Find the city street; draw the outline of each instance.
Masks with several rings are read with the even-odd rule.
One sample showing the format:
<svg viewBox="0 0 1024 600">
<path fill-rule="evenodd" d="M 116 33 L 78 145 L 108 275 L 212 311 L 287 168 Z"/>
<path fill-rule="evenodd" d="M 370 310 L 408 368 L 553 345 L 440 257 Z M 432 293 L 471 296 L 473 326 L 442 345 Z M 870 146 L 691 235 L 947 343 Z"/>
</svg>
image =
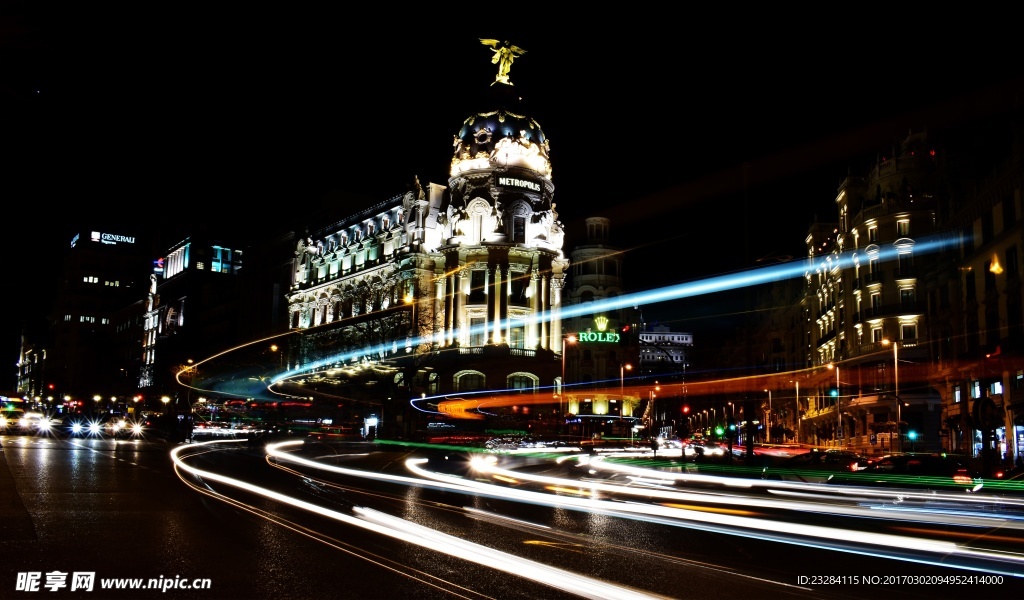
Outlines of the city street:
<svg viewBox="0 0 1024 600">
<path fill-rule="evenodd" d="M 170 445 L 161 440 L 64 439 L 5 435 L 0 440 L 1 557 L 5 566 L 5 589 L 16 590 L 19 574 L 41 572 L 39 594 L 48 597 L 294 598 L 329 597 L 508 598 L 631 597 L 704 598 L 728 591 L 730 597 L 870 598 L 884 592 L 888 598 L 960 597 L 971 577 L 971 591 L 1014 594 L 1022 591 L 1020 512 L 984 516 L 984 530 L 975 522 L 938 527 L 939 511 L 926 518 L 909 510 L 899 522 L 881 518 L 865 527 L 864 501 L 842 503 L 783 487 L 751 489 L 695 477 L 670 483 L 606 467 L 617 463 L 610 456 L 581 465 L 542 456 L 502 458 L 491 472 L 481 463 L 472 469 L 466 452 L 365 443 L 327 444 L 284 439 L 268 446 L 244 440 Z M 208 589 L 100 590 L 100 579 L 149 578 L 160 580 L 208 580 Z M 47 572 L 95 572 L 96 586 L 92 592 L 45 589 Z M 905 536 L 917 536 L 905 548 L 869 551 L 870 537 L 884 534 L 897 543 Z M 1018 559 L 981 557 L 987 546 L 1000 547 Z M 970 566 L 973 561 L 989 561 L 991 568 L 1017 572 L 1016 577 Z M 949 548 L 974 548 L 976 553 L 951 552 L 931 547 L 949 543 Z M 950 568 L 920 563 L 935 560 L 967 566 Z M 961 525 L 974 539 L 958 537 Z M 865 530 L 842 539 L 856 526 Z"/>
</svg>

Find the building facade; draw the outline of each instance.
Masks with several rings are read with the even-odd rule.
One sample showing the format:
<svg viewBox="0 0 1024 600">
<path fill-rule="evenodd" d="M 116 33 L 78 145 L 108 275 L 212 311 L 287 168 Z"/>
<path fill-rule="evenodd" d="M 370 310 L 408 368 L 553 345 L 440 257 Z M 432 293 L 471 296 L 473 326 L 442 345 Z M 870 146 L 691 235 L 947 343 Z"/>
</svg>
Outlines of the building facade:
<svg viewBox="0 0 1024 600">
<path fill-rule="evenodd" d="M 601 306 L 601 302 L 622 296 L 625 289 L 625 264 L 623 250 L 611 244 L 611 220 L 603 217 L 587 217 L 585 221 L 585 238 L 571 250 L 567 305 L 574 307 L 573 316 L 566 319 L 564 408 L 570 423 L 569 434 L 591 438 L 596 435 L 626 437 L 639 424 L 649 396 L 640 377 L 639 354 L 635 336 L 628 333 L 640 326 L 640 314 L 638 310 L 626 307 L 610 310 Z M 592 311 L 585 310 L 589 306 L 597 307 Z"/>
<path fill-rule="evenodd" d="M 542 388 L 555 389 L 559 384 L 563 333 L 560 312 L 568 262 L 562 251 L 564 233 L 554 205 L 548 142 L 538 123 L 515 108 L 515 97 L 499 83 L 492 109 L 469 116 L 455 135 L 449 180 L 445 185 L 415 181 L 406 193 L 317 227 L 295 245 L 287 301 L 290 326 L 302 333 L 289 351 L 289 368 L 304 375 L 281 382 L 330 386 L 354 403 L 380 402 L 390 434 L 415 435 L 432 419 L 443 418 L 446 397 L 489 389 L 535 393 Z M 520 418 L 538 412 L 550 422 L 555 417 L 539 407 L 516 406 L 501 411 L 520 411 Z M 409 396 L 426 398 L 421 407 L 409 408 Z"/>
<path fill-rule="evenodd" d="M 135 233 L 115 227 L 110 229 L 81 229 L 72 235 L 63 260 L 60 285 L 55 294 L 46 332 L 23 338 L 19 367 L 18 392 L 45 410 L 55 413 L 67 410 L 93 410 L 124 406 L 131 401 L 135 388 L 126 364 L 121 359 L 117 324 L 120 311 L 138 297 L 145 284 L 148 271 L 148 256 L 151 251 L 150 241 Z"/>
<path fill-rule="evenodd" d="M 849 175 L 838 188 L 836 223 L 814 225 L 806 238 L 807 256 L 802 299 L 776 308 L 780 315 L 801 313 L 799 339 L 781 353 L 794 368 L 770 384 L 796 402 L 796 440 L 819 445 L 848 447 L 868 454 L 913 449 L 962 453 L 990 464 L 1015 460 L 1024 444 L 1024 364 L 1021 360 L 1024 319 L 1020 272 L 1022 192 L 1023 173 L 1020 137 L 1009 127 L 1006 135 L 987 145 L 962 148 L 940 144 L 924 133 L 911 134 L 863 177 Z"/>
</svg>

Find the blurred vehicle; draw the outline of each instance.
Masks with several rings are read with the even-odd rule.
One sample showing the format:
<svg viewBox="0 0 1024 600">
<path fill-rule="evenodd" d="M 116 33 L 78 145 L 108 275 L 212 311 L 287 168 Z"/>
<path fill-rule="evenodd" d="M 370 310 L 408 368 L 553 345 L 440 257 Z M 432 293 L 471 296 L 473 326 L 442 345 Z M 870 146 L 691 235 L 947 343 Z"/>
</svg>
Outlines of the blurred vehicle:
<svg viewBox="0 0 1024 600">
<path fill-rule="evenodd" d="M 0 414 L 0 433 L 19 433 L 20 422 L 22 417 L 24 416 L 24 410 L 19 408 L 15 409 L 3 410 Z"/>
<path fill-rule="evenodd" d="M 815 448 L 803 453 L 777 459 L 765 466 L 762 477 L 771 480 L 791 481 L 817 483 L 824 483 L 833 475 L 837 473 L 856 473 L 867 469 L 874 464 L 873 460 L 852 451 L 833 449 L 822 451 Z"/>
<path fill-rule="evenodd" d="M 726 449 L 719 444 L 709 440 L 691 440 L 683 446 L 683 456 L 691 458 L 714 457 L 723 457 L 726 453 Z"/>
<path fill-rule="evenodd" d="M 46 435 L 51 433 L 60 422 L 59 418 L 55 421 L 41 412 L 31 411 L 22 413 L 18 416 L 16 421 L 13 420 L 14 415 L 10 416 L 12 420 L 7 420 L 7 433 L 15 434 L 32 435 L 41 434 Z"/>
<path fill-rule="evenodd" d="M 66 434 L 71 437 L 104 437 L 108 434 L 110 415 L 98 415 L 76 414 L 65 419 L 63 425 L 63 429 Z"/>
<path fill-rule="evenodd" d="M 309 432 L 306 436 L 310 439 L 321 441 L 329 440 L 330 441 L 362 441 L 364 438 L 360 430 L 351 426 L 323 426 L 318 430 Z"/>
<path fill-rule="evenodd" d="M 971 475 L 968 458 L 957 455 L 942 453 L 918 453 L 912 452 L 884 456 L 875 461 L 862 471 L 834 474 L 827 480 L 829 484 L 921 489 L 937 491 L 972 490 L 978 487 L 980 481 Z"/>
</svg>

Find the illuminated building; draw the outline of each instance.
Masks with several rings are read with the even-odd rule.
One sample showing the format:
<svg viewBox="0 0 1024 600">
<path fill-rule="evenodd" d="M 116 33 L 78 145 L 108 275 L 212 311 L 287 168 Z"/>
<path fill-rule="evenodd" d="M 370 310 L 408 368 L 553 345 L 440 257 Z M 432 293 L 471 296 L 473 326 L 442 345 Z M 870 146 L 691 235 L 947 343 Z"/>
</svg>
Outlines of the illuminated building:
<svg viewBox="0 0 1024 600">
<path fill-rule="evenodd" d="M 548 141 L 538 123 L 523 112 L 507 84 L 497 83 L 488 110 L 470 115 L 455 133 L 449 178 L 446 184 L 412 182 L 407 192 L 313 227 L 294 247 L 291 281 L 287 294 L 289 326 L 303 333 L 290 353 L 290 366 L 300 370 L 319 365 L 336 373 L 347 397 L 401 397 L 462 393 L 485 389 L 533 391 L 555 385 L 559 373 L 563 331 L 560 310 L 568 260 L 562 255 L 563 229 L 554 204 Z M 399 413 L 396 426 L 408 429 L 408 415 Z M 356 381 L 375 380 L 372 394 Z"/>
<path fill-rule="evenodd" d="M 1024 361 L 1024 301 L 1021 289 L 1020 254 L 1024 244 L 1020 222 L 1024 192 L 1020 146 L 1008 143 L 980 146 L 997 159 L 981 161 L 991 172 L 965 171 L 965 154 L 946 156 L 947 149 L 922 134 L 910 134 L 890 156 L 881 157 L 866 176 L 849 175 L 839 187 L 836 202 L 838 222 L 813 224 L 806 238 L 807 258 L 802 297 L 795 301 L 780 282 L 761 306 L 773 306 L 774 314 L 762 322 L 755 347 L 762 373 L 801 370 L 798 376 L 773 382 L 777 418 L 780 410 L 792 410 L 785 422 L 796 441 L 877 453 L 902 449 L 897 427 L 902 428 L 904 451 L 912 431 L 916 450 L 943 450 L 978 456 L 988 449 L 992 462 L 1017 456 L 1024 441 Z M 986 419 L 976 411 L 990 404 Z"/>
<path fill-rule="evenodd" d="M 253 317 L 246 309 L 252 302 L 245 290 L 241 276 L 244 250 L 236 244 L 211 235 L 205 226 L 197 225 L 190 234 L 166 249 L 164 254 L 154 262 L 149 276 L 140 338 L 133 337 L 137 349 L 141 338 L 141 359 L 138 371 L 137 387 L 143 397 L 150 400 L 164 396 L 172 397 L 179 410 L 185 410 L 190 396 L 180 385 L 178 378 L 190 385 L 198 372 L 189 361 L 213 355 L 244 339 Z"/>
<path fill-rule="evenodd" d="M 640 312 L 632 307 L 613 310 L 602 309 L 594 313 L 577 315 L 566 320 L 566 335 L 574 336 L 575 342 L 566 345 L 566 412 L 577 417 L 570 425 L 570 434 L 601 433 L 627 437 L 630 433 L 616 420 L 601 422 L 602 417 L 640 417 L 647 395 L 634 388 L 639 374 L 639 358 L 635 335 L 631 333 L 641 326 Z M 585 221 L 585 240 L 572 248 L 567 305 L 585 305 L 621 296 L 624 292 L 623 251 L 610 244 L 610 220 L 603 217 L 587 217 Z"/>
<path fill-rule="evenodd" d="M 916 245 L 936 234 L 937 211 L 948 195 L 939 149 L 925 134 L 912 134 L 903 141 L 894 156 L 881 157 L 866 176 L 849 175 L 840 185 L 835 200 L 839 221 L 833 225 L 815 224 L 805 240 L 809 259 L 805 276 L 806 326 L 810 339 L 805 359 L 809 365 L 839 365 L 840 380 L 837 388 L 835 373 L 824 373 L 816 389 L 808 387 L 799 402 L 805 431 L 800 438 L 847 447 L 870 448 L 871 434 L 885 433 L 889 422 L 896 423 L 892 343 L 900 344 L 908 355 L 913 352 L 925 330 L 927 315 L 921 296 L 933 254 L 915 252 Z M 914 403 L 913 411 L 904 410 L 901 417 L 919 419 L 918 427 L 938 430 L 939 394 L 926 388 L 905 389 L 902 401 Z"/>
<path fill-rule="evenodd" d="M 53 291 L 54 300 L 47 332 L 37 332 L 23 341 L 22 360 L 32 362 L 19 366 L 19 391 L 30 397 L 53 398 L 51 409 L 62 403 L 91 406 L 93 397 L 100 396 L 104 409 L 120 402 L 135 389 L 124 368 L 116 317 L 121 309 L 136 299 L 145 287 L 148 271 L 149 242 L 132 232 L 119 229 L 81 229 L 72 236 L 64 257 L 59 288 Z"/>
</svg>

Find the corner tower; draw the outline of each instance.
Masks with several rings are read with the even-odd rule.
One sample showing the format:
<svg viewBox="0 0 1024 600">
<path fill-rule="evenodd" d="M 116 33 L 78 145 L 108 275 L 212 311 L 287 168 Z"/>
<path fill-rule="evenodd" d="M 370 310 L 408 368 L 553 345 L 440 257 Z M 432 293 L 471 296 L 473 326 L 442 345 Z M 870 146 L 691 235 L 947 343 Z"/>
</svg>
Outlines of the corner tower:
<svg viewBox="0 0 1024 600">
<path fill-rule="evenodd" d="M 498 79 L 491 85 L 487 99 L 488 110 L 468 116 L 455 136 L 448 185 L 438 217 L 444 263 L 445 343 L 463 346 L 507 345 L 512 348 L 560 350 L 562 331 L 560 313 L 567 263 L 562 251 L 564 233 L 553 202 L 554 188 L 551 177 L 550 144 L 539 124 L 522 110 L 508 80 L 508 63 L 502 59 L 502 48 L 495 49 L 495 62 L 502 61 Z M 516 49 L 513 57 L 526 52 L 505 42 L 505 48 Z"/>
</svg>

